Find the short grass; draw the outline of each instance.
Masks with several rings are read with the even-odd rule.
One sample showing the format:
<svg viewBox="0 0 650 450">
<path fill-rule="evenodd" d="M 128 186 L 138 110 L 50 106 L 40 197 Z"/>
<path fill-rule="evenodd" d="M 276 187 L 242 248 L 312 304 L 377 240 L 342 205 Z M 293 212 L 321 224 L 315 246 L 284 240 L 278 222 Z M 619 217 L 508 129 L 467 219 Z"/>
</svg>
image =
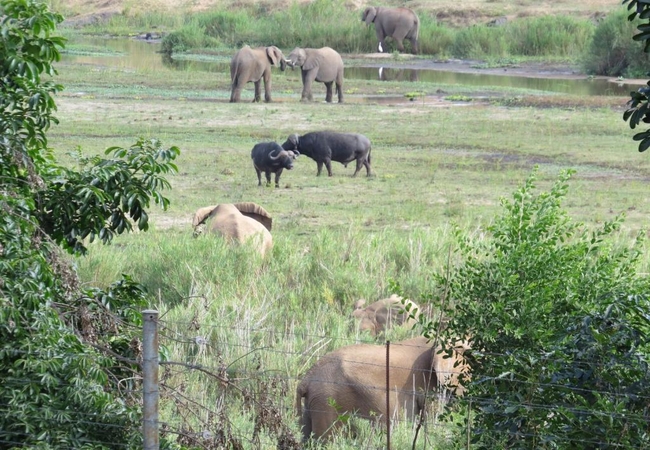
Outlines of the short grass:
<svg viewBox="0 0 650 450">
<path fill-rule="evenodd" d="M 540 168 L 540 188 L 549 187 L 561 169 L 577 169 L 565 207 L 573 218 L 591 227 L 622 213 L 627 215 L 620 242 L 647 226 L 649 157 L 638 153 L 622 114 L 626 99 L 550 95 L 521 91 L 442 86 L 448 94 L 436 94 L 440 86 L 427 83 L 347 81 L 345 104 L 324 104 L 324 86 L 315 85 L 316 103 L 300 104 L 300 72 L 273 73 L 274 104 L 230 103 L 228 74 L 170 69 L 142 70 L 103 64 L 59 65 L 59 81 L 67 87 L 57 98 L 59 123 L 49 131 L 49 144 L 63 163 L 71 161 L 64 153 L 78 147 L 93 155 L 112 145 L 128 146 L 139 136 L 160 138 L 165 144 L 180 146 L 179 173 L 169 176 L 171 206 L 168 211 L 151 210 L 151 231 L 116 238 L 111 246 L 91 245 L 89 255 L 76 261 L 85 284 L 104 286 L 128 272 L 148 288 L 151 305 L 162 312 L 164 328 L 161 343 L 169 360 L 199 365 L 229 378 L 231 386 L 181 367 L 167 366 L 161 418 L 176 429 L 182 425 L 193 431 L 229 430 L 249 448 L 268 448 L 276 432 L 268 418 L 258 442 L 253 438 L 261 402 L 279 412 L 280 422 L 295 437 L 299 433 L 292 407 L 296 380 L 325 351 L 370 338 L 356 333 L 349 315 L 355 299 L 381 299 L 397 290 L 436 313 L 437 277 L 453 259 L 453 231 L 456 226 L 482 235 L 499 209 L 500 197 L 509 196 L 537 164 Z M 280 188 L 258 186 L 249 153 L 255 143 L 272 140 L 282 142 L 290 134 L 324 129 L 365 133 L 371 140 L 374 177 L 350 177 L 353 168 L 333 163 L 334 177 L 316 177 L 316 163 L 301 155 L 292 171 L 283 172 Z M 232 248 L 213 236 L 192 237 L 191 218 L 197 207 L 240 200 L 257 202 L 273 215 L 274 250 L 264 262 L 248 248 Z M 458 427 L 441 418 L 429 421 L 421 440 L 434 448 L 454 448 L 461 444 Z M 385 437 L 365 423 L 355 438 L 340 438 L 327 448 L 377 448 Z M 394 448 L 409 448 L 414 433 L 407 423 L 395 433 Z M 411 334 L 410 330 L 393 330 L 387 337 L 396 341 Z M 412 102 L 405 97 L 411 92 L 425 93 Z M 244 97 L 253 98 L 250 84 Z"/>
</svg>

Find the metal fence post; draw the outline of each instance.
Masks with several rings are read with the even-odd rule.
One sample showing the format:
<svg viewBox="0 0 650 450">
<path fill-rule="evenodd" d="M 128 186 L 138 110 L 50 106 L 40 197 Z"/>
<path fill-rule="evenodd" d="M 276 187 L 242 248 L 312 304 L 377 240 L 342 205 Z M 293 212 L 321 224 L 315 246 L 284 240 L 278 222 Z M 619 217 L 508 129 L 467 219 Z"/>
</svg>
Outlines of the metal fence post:
<svg viewBox="0 0 650 450">
<path fill-rule="evenodd" d="M 386 342 L 386 437 L 387 435 L 386 449 L 390 450 L 391 446 L 391 425 L 390 420 L 391 416 L 390 403 L 390 342 L 388 339 Z"/>
<path fill-rule="evenodd" d="M 158 415 L 159 392 L 158 385 L 159 364 L 158 353 L 158 311 L 152 310 L 145 310 L 142 312 L 143 322 L 143 440 L 145 450 L 159 450 Z"/>
</svg>

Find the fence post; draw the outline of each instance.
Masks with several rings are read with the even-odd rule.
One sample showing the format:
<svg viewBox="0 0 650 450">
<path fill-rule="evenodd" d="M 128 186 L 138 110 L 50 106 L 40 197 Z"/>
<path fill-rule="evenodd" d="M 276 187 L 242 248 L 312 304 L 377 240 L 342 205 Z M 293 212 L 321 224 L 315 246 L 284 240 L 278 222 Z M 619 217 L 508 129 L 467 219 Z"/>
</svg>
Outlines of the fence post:
<svg viewBox="0 0 650 450">
<path fill-rule="evenodd" d="M 390 361 L 390 342 L 388 339 L 386 342 L 386 428 L 387 426 L 386 432 L 387 440 L 386 449 L 390 450 L 391 446 L 391 428 L 390 419 L 391 415 L 390 406 L 390 379 L 389 375 L 390 371 L 389 365 Z"/>
<path fill-rule="evenodd" d="M 158 418 L 158 404 L 159 400 L 158 377 L 159 372 L 158 345 L 158 311 L 152 310 L 145 310 L 142 312 L 143 322 L 143 436 L 144 450 L 159 450 Z"/>
</svg>

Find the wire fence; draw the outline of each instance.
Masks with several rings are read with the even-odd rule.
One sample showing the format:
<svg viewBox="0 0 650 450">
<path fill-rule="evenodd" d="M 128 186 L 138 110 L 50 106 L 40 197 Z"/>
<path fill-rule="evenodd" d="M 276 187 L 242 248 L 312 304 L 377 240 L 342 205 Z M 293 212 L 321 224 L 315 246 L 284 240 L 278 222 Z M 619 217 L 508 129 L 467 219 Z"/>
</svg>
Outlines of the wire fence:
<svg viewBox="0 0 650 450">
<path fill-rule="evenodd" d="M 152 329 L 143 332 L 142 372 L 124 385 L 122 391 L 132 398 L 141 398 L 143 405 L 143 439 L 146 449 L 158 448 L 161 438 L 184 446 L 205 449 L 258 449 L 262 448 L 295 449 L 302 448 L 302 421 L 297 412 L 298 386 L 302 380 L 317 373 L 319 388 L 329 393 L 362 391 L 365 395 L 386 398 L 386 375 L 390 376 L 389 402 L 382 411 L 392 411 L 387 415 L 367 413 L 365 419 L 358 419 L 329 399 L 309 405 L 309 413 L 313 416 L 329 414 L 334 410 L 344 431 L 334 437 L 340 445 L 327 448 L 345 448 L 346 431 L 355 430 L 353 448 L 407 448 L 414 441 L 420 449 L 460 446 L 471 449 L 472 423 L 469 412 L 451 408 L 454 414 L 445 416 L 451 395 L 450 389 L 442 389 L 432 380 L 430 369 L 404 363 L 399 354 L 421 349 L 410 341 L 390 342 L 390 352 L 386 361 L 386 346 L 382 341 L 301 332 L 248 327 L 237 327 L 160 319 L 155 316 Z M 550 418 L 559 413 L 559 406 L 526 401 L 518 403 L 473 395 L 465 395 L 469 403 L 480 408 L 493 408 L 496 415 L 509 408 L 524 408 Z M 560 390 L 565 393 L 607 395 L 614 399 L 628 394 L 594 390 L 554 383 L 533 383 L 529 380 L 492 377 L 483 382 L 504 383 L 507 388 L 517 389 L 521 386 Z M 44 423 L 52 423 L 72 417 L 80 424 L 91 424 L 109 430 L 119 425 L 101 422 L 95 415 L 67 409 L 59 410 L 43 407 L 37 419 Z M 648 414 L 632 414 L 628 411 L 601 411 L 579 404 L 562 406 L 562 410 L 576 415 L 598 417 L 609 421 L 648 420 Z M 565 448 L 627 448 L 625 444 L 582 437 L 556 438 L 555 443 Z M 20 433 L 4 430 L 0 439 L 0 448 L 19 447 Z M 132 448 L 107 439 L 86 442 L 87 444 L 117 448 Z M 362 353 L 342 353 L 336 349 L 359 344 L 366 344 Z M 19 417 L 20 412 L 7 405 L 0 405 L 0 414 Z M 437 376 L 443 378 L 453 377 L 460 369 L 438 369 Z M 393 384 L 404 370 L 409 372 L 410 383 Z M 428 386 L 427 402 L 422 409 L 421 385 Z M 58 380 L 60 389 L 74 388 L 76 383 Z M 330 360 L 335 360 L 336 373 L 325 373 Z M 520 438 L 538 438 L 533 433 L 521 432 Z M 15 381 L 5 389 L 20 388 L 21 381 Z M 491 353 L 492 357 L 508 357 L 509 353 Z M 153 410 L 148 408 L 151 394 L 155 396 Z M 347 376 L 350 369 L 360 375 L 356 378 Z M 650 397 L 637 397 L 650 405 Z M 157 366 L 153 373 L 147 360 Z M 148 434 L 157 436 L 150 444 Z M 372 357 L 368 357 L 367 349 L 372 349 Z M 373 376 L 374 382 L 364 382 Z M 427 414 L 417 415 L 421 409 Z"/>
</svg>

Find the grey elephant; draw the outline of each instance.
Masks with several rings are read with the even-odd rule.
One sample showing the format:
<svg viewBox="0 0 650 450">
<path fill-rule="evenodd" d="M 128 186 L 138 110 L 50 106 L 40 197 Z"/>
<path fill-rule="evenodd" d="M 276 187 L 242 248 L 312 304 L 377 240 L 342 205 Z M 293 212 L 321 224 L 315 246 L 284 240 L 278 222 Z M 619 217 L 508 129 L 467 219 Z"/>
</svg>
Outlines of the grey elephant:
<svg viewBox="0 0 650 450">
<path fill-rule="evenodd" d="M 395 40 L 397 47 L 400 52 L 404 52 L 403 40 L 407 39 L 411 42 L 412 51 L 415 55 L 419 52 L 418 41 L 420 21 L 415 12 L 407 8 L 368 7 L 363 11 L 361 20 L 368 25 L 374 23 L 376 34 L 378 41 L 378 52 L 385 52 L 385 39 L 390 36 Z"/>
<path fill-rule="evenodd" d="M 286 67 L 285 58 L 280 49 L 275 46 L 252 48 L 246 44 L 243 48 L 236 52 L 232 58 L 230 66 L 231 79 L 232 80 L 230 102 L 239 102 L 242 90 L 246 83 L 253 82 L 255 87 L 255 91 L 254 102 L 261 102 L 260 84 L 263 79 L 264 83 L 265 95 L 265 102 L 271 102 L 271 66 L 279 66 L 283 72 Z"/>
<path fill-rule="evenodd" d="M 232 204 L 221 204 L 201 208 L 195 212 L 192 224 L 196 235 L 200 226 L 206 224 L 210 232 L 220 235 L 228 241 L 242 244 L 251 240 L 259 253 L 264 257 L 272 247 L 273 243 L 270 231 L 272 226 L 272 219 L 269 213 L 259 205 L 251 202 L 243 202 Z"/>
<path fill-rule="evenodd" d="M 376 336 L 392 326 L 404 325 L 411 327 L 417 323 L 417 318 L 420 314 L 420 308 L 412 301 L 393 294 L 391 297 L 379 300 L 367 306 L 365 299 L 361 299 L 355 302 L 354 309 L 352 315 L 358 322 L 358 329 L 362 332 L 369 332 L 372 336 Z"/>
<path fill-rule="evenodd" d="M 460 342 L 452 349 L 449 358 L 440 346 L 435 348 L 424 336 L 390 344 L 389 366 L 390 392 L 389 396 L 390 410 L 386 406 L 386 348 L 382 345 L 358 344 L 340 348 L 321 357 L 302 379 L 296 390 L 296 408 L 303 434 L 303 441 L 313 438 L 329 438 L 332 432 L 342 424 L 339 418 L 347 413 L 370 419 L 385 418 L 387 413 L 393 418 L 400 417 L 415 418 L 424 407 L 425 393 L 432 391 L 450 391 L 462 396 L 463 390 L 459 383 L 461 374 L 470 370 L 462 357 L 468 346 Z M 441 399 L 445 400 L 447 396 L 442 394 Z"/>
<path fill-rule="evenodd" d="M 302 48 L 296 47 L 289 55 L 286 60 L 286 63 L 293 68 L 297 66 L 301 67 L 303 88 L 301 97 L 301 101 L 313 101 L 312 86 L 314 81 L 325 83 L 326 88 L 326 102 L 332 102 L 332 85 L 335 84 L 339 103 L 343 103 L 343 90 L 344 68 L 343 61 L 339 53 L 329 47 L 325 47 L 317 49 L 311 48 Z"/>
<path fill-rule="evenodd" d="M 346 168 L 348 163 L 356 160 L 356 168 L 353 176 L 357 175 L 363 165 L 366 169 L 367 176 L 371 176 L 371 142 L 366 136 L 356 133 L 341 133 L 330 131 L 320 131 L 318 132 L 311 132 L 301 136 L 292 133 L 282 145 L 283 149 L 296 151 L 311 158 L 317 162 L 317 177 L 321 174 L 323 165 L 327 167 L 328 175 L 332 177 L 331 161 L 341 162 Z"/>
</svg>

